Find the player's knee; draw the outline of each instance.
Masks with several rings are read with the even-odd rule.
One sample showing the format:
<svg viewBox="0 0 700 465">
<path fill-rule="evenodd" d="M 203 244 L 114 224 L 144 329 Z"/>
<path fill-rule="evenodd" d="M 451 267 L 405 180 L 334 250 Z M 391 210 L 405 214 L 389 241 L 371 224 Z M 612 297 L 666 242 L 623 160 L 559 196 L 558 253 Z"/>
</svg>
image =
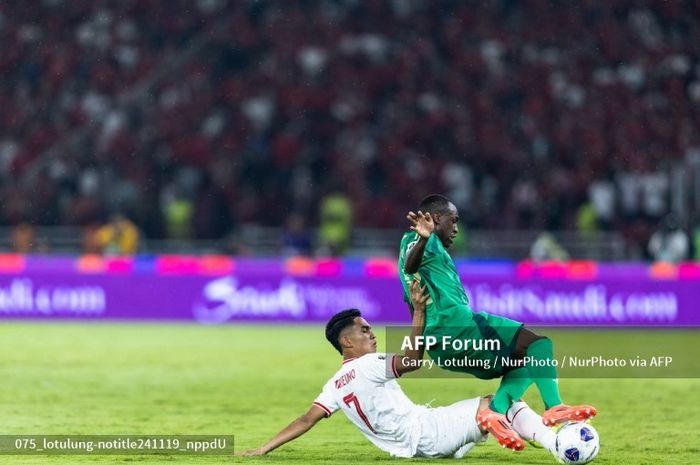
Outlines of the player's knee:
<svg viewBox="0 0 700 465">
<path fill-rule="evenodd" d="M 518 358 L 524 358 L 527 354 L 528 350 L 532 344 L 538 341 L 545 340 L 548 345 L 552 344 L 551 340 L 547 337 L 538 335 L 528 329 L 524 328 L 519 333 L 514 354 Z"/>
</svg>

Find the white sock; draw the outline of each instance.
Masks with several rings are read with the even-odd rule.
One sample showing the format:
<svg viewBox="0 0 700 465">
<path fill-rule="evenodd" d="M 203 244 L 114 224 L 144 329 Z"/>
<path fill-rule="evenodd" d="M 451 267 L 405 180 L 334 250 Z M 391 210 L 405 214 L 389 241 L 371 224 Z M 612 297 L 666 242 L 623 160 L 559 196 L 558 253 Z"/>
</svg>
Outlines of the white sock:
<svg viewBox="0 0 700 465">
<path fill-rule="evenodd" d="M 515 431 L 524 439 L 531 441 L 536 441 L 549 451 L 554 453 L 555 449 L 556 436 L 553 431 L 542 423 L 542 417 L 532 410 L 525 402 L 520 401 L 513 404 L 506 413 L 506 417 L 511 423 Z"/>
</svg>

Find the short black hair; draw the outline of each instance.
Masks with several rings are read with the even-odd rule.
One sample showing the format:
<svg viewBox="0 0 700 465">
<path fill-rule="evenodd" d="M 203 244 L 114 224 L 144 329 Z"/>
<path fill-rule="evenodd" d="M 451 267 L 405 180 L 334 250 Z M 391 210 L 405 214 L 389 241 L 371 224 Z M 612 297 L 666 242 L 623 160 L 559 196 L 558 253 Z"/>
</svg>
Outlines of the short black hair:
<svg viewBox="0 0 700 465">
<path fill-rule="evenodd" d="M 444 196 L 439 194 L 431 194 L 426 197 L 420 202 L 418 206 L 418 210 L 424 212 L 424 213 L 428 212 L 432 214 L 435 213 L 444 213 L 448 211 L 451 202 Z"/>
<path fill-rule="evenodd" d="M 342 356 L 342 348 L 339 342 L 339 335 L 345 328 L 352 325 L 354 318 L 361 316 L 360 310 L 352 308 L 354 309 L 350 309 L 344 310 L 334 315 L 328 322 L 325 329 L 325 337 Z"/>
</svg>

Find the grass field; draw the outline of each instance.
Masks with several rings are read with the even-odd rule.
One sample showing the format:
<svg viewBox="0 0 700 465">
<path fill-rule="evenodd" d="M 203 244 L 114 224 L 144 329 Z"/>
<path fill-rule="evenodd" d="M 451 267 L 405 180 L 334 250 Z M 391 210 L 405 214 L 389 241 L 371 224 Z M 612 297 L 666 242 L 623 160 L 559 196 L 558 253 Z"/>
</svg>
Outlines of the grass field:
<svg viewBox="0 0 700 465">
<path fill-rule="evenodd" d="M 0 325 L 0 434 L 235 434 L 237 450 L 257 446 L 308 408 L 325 381 L 337 370 L 340 360 L 317 327 L 243 326 L 31 324 L 7 323 Z M 600 409 L 594 424 L 601 436 L 601 452 L 595 464 L 698 464 L 700 419 L 699 395 L 700 380 L 566 379 L 560 383 L 564 397 L 569 402 L 589 402 Z M 340 463 L 403 463 L 405 459 L 393 459 L 375 448 L 340 413 L 322 422 L 305 436 L 261 458 L 177 456 L 0 456 L 0 463 L 25 464 L 124 463 L 241 463 L 264 464 L 293 463 L 303 464 Z M 408 379 L 400 381 L 408 396 L 417 403 L 445 404 L 494 391 L 497 384 L 473 379 Z M 518 454 L 499 449 L 492 439 L 462 460 L 471 464 L 518 463 L 525 464 L 556 463 L 545 451 L 529 448 Z M 542 411 L 535 391 L 525 397 L 536 410 Z"/>
</svg>

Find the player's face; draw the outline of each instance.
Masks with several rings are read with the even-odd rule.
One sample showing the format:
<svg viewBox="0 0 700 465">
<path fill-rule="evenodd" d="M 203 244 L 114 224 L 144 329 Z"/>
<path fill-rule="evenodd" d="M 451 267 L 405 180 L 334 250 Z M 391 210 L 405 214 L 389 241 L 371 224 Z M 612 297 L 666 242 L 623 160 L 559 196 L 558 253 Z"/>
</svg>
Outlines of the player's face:
<svg viewBox="0 0 700 465">
<path fill-rule="evenodd" d="M 376 338 L 369 323 L 363 317 L 356 317 L 352 328 L 347 336 L 351 343 L 356 356 L 360 356 L 369 353 L 374 353 L 377 349 L 377 345 Z"/>
<path fill-rule="evenodd" d="M 435 230 L 442 243 L 445 248 L 449 248 L 453 243 L 459 231 L 458 230 L 459 215 L 457 209 L 454 204 L 450 203 L 447 212 L 438 214 L 435 220 Z"/>
</svg>

